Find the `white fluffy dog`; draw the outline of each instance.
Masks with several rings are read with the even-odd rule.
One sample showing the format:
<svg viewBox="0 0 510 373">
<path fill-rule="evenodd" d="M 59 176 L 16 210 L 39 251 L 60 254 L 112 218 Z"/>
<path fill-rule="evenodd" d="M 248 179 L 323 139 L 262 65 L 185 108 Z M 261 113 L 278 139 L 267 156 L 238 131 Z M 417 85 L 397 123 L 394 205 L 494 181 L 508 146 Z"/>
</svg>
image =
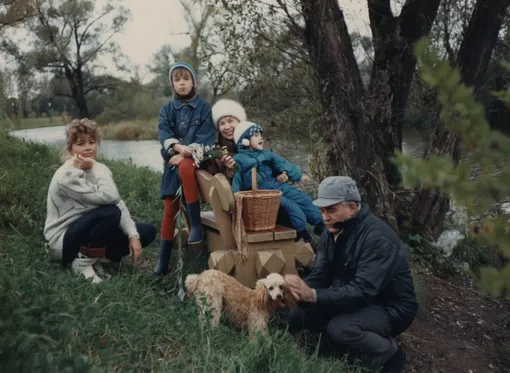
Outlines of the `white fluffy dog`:
<svg viewBox="0 0 510 373">
<path fill-rule="evenodd" d="M 266 278 L 258 280 L 253 290 L 241 284 L 234 278 L 218 270 L 207 270 L 199 274 L 191 274 L 186 277 L 185 284 L 188 295 L 195 295 L 202 317 L 206 311 L 210 310 L 212 314 L 211 325 L 214 327 L 219 325 L 222 311 L 235 324 L 247 328 L 251 338 L 258 331 L 265 335 L 270 314 L 278 308 L 294 307 L 296 302 L 288 289 L 282 276 L 277 273 L 271 273 Z M 205 297 L 206 305 L 199 301 L 201 296 Z"/>
</svg>

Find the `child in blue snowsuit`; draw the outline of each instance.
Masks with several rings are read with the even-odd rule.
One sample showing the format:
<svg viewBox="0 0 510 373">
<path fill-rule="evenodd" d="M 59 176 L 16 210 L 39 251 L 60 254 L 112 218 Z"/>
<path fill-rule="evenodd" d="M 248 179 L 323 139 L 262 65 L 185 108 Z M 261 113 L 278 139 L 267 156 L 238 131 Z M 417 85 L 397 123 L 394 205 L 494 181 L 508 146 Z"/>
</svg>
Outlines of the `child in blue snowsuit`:
<svg viewBox="0 0 510 373">
<path fill-rule="evenodd" d="M 309 196 L 286 183 L 289 180 L 295 182 L 301 181 L 305 182 L 308 178 L 302 175 L 301 169 L 272 152 L 263 148 L 262 127 L 252 122 L 243 121 L 237 125 L 234 132 L 234 139 L 238 152 L 233 157 L 237 166 L 232 183 L 232 192 L 238 192 L 244 190 L 252 190 L 252 168 L 257 168 L 257 181 L 260 189 L 283 191 L 280 204 L 287 213 L 292 226 L 297 232 L 297 241 L 301 238 L 306 242 L 310 242 L 312 238 L 305 227 L 307 222 L 321 230 L 323 225 L 320 209 L 312 204 L 312 200 Z"/>
</svg>

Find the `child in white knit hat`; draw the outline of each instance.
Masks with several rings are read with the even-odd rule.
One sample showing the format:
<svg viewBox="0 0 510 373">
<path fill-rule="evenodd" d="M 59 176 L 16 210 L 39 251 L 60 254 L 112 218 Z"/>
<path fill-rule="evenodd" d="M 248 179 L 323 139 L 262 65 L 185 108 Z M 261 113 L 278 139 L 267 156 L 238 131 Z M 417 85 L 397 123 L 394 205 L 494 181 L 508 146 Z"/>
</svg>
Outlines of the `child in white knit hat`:
<svg viewBox="0 0 510 373">
<path fill-rule="evenodd" d="M 257 168 L 257 181 L 260 189 L 275 190 L 283 191 L 280 204 L 287 213 L 293 227 L 298 233 L 297 241 L 302 238 L 308 243 L 312 239 L 306 228 L 307 222 L 321 230 L 323 224 L 319 208 L 313 205 L 312 199 L 306 194 L 289 185 L 286 181 L 300 182 L 307 182 L 308 178 L 303 174 L 301 169 L 271 151 L 264 149 L 263 130 L 261 126 L 255 123 L 244 121 L 237 125 L 234 132 L 234 140 L 237 147 L 237 152 L 234 157 L 237 167 L 232 184 L 233 192 L 252 189 L 251 168 Z"/>
<path fill-rule="evenodd" d="M 227 149 L 228 154 L 220 159 L 209 159 L 201 163 L 201 168 L 207 171 L 212 175 L 220 173 L 224 175 L 231 184 L 234 171 L 234 167 L 235 163 L 232 157 L 236 151 L 234 139 L 234 130 L 239 123 L 246 120 L 246 112 L 242 105 L 236 101 L 228 99 L 219 99 L 212 107 L 212 118 L 215 126 L 219 133 L 218 140 L 215 145 L 219 147 Z"/>
</svg>

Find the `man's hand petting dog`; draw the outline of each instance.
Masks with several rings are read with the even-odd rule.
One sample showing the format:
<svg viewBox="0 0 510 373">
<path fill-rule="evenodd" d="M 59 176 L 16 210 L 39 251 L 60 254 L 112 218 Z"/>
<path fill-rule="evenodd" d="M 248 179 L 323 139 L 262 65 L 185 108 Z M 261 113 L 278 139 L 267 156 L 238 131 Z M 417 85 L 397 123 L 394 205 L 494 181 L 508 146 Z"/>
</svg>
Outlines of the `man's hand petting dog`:
<svg viewBox="0 0 510 373">
<path fill-rule="evenodd" d="M 285 275 L 284 278 L 286 283 L 292 294 L 297 301 L 312 303 L 316 302 L 315 296 L 313 291 L 299 276 L 295 275 Z"/>
</svg>

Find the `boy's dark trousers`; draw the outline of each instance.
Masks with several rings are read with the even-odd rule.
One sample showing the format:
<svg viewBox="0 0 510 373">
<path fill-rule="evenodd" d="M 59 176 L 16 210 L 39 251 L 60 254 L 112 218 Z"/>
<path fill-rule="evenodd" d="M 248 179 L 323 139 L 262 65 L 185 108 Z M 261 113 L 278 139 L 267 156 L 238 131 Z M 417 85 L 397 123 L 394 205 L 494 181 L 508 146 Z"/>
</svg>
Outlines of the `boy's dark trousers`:
<svg viewBox="0 0 510 373">
<path fill-rule="evenodd" d="M 97 208 L 87 213 L 71 225 L 67 230 L 63 239 L 63 245 L 62 264 L 67 265 L 73 262 L 81 248 L 84 247 L 96 250 L 104 248 L 104 257 L 118 263 L 123 257 L 129 255 L 129 239 L 119 227 L 121 212 L 117 206 L 111 205 L 105 205 Z M 156 230 L 152 224 L 144 223 L 136 223 L 136 227 L 139 234 L 142 247 L 149 245 L 154 239 L 156 235 Z"/>
</svg>

